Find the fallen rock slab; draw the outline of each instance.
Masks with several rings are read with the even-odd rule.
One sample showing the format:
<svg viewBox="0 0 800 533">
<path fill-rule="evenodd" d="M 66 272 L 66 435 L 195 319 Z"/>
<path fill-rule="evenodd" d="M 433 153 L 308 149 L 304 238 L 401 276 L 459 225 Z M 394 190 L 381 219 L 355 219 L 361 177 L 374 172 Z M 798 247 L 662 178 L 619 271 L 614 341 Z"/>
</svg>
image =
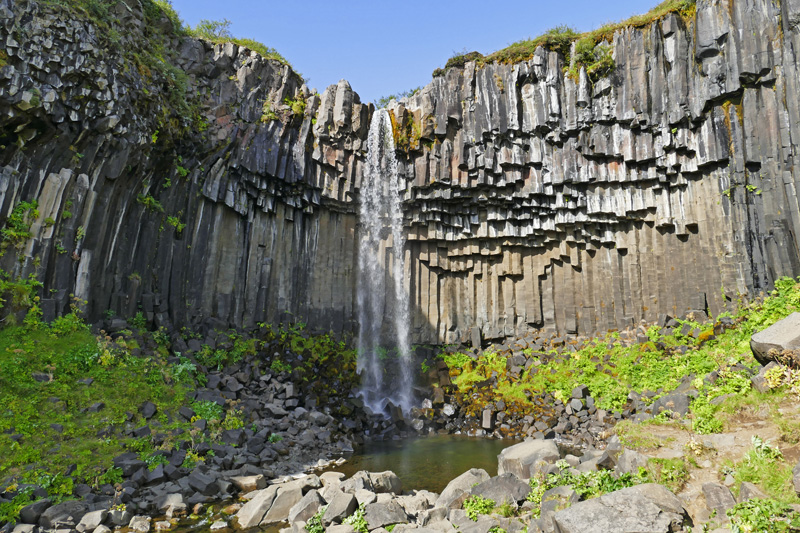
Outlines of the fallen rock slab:
<svg viewBox="0 0 800 533">
<path fill-rule="evenodd" d="M 452 509 L 459 508 L 463 502 L 468 497 L 473 486 L 490 479 L 489 475 L 485 470 L 473 468 L 449 482 L 433 506 Z"/>
<path fill-rule="evenodd" d="M 667 533 L 681 530 L 687 515 L 679 499 L 665 487 L 655 484 L 643 484 L 613 492 L 597 498 L 577 503 L 553 515 L 555 530 L 561 533 L 606 533 L 610 532 Z"/>
<path fill-rule="evenodd" d="M 796 350 L 800 349 L 800 313 L 795 312 L 785 318 L 779 321 L 764 330 L 752 335 L 750 345 L 754 356 L 757 361 L 763 365 L 766 365 L 775 359 L 770 355 L 770 351 L 774 350 L 778 352 L 789 350 Z"/>
<path fill-rule="evenodd" d="M 522 479 L 529 479 L 542 469 L 543 465 L 548 465 L 559 459 L 560 455 L 555 440 L 530 440 L 503 449 L 498 457 L 498 474 L 511 473 Z"/>
</svg>

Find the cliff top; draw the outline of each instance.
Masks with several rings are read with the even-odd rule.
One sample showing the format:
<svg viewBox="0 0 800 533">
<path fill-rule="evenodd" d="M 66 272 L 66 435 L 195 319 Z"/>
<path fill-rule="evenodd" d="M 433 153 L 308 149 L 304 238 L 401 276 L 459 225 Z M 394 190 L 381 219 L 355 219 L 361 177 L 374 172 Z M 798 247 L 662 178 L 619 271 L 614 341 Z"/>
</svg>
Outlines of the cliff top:
<svg viewBox="0 0 800 533">
<path fill-rule="evenodd" d="M 467 62 L 474 61 L 480 65 L 494 63 L 517 63 L 531 59 L 539 46 L 564 54 L 567 63 L 572 63 L 571 71 L 576 75 L 582 66 L 586 68 L 589 75 L 593 77 L 600 77 L 614 66 L 610 62 L 610 49 L 605 49 L 601 43 L 612 41 L 614 33 L 622 29 L 644 27 L 672 13 L 676 13 L 685 18 L 693 18 L 696 7 L 696 0 L 665 0 L 644 14 L 636 15 L 620 22 L 606 24 L 593 31 L 581 33 L 566 25 L 557 26 L 535 38 L 518 41 L 502 49 L 485 56 L 477 51 L 453 55 L 447 62 L 444 68 L 435 69 L 433 77 L 442 76 L 448 69 L 463 67 Z M 575 62 L 570 61 L 570 54 L 573 43 L 575 43 Z"/>
</svg>

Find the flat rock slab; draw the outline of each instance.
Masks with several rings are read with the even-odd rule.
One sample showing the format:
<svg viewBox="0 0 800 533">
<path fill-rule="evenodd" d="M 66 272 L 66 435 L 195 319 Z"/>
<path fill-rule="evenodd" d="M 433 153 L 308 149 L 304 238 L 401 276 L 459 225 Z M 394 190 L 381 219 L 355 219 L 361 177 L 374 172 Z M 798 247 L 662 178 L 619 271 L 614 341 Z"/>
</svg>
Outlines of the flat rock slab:
<svg viewBox="0 0 800 533">
<path fill-rule="evenodd" d="M 481 483 L 490 479 L 489 475 L 485 470 L 473 468 L 454 479 L 448 484 L 436 501 L 434 507 L 449 508 L 459 508 L 463 502 L 469 495 L 471 490 L 474 485 Z"/>
<path fill-rule="evenodd" d="M 755 358 L 764 366 L 773 360 L 769 355 L 769 351 L 774 349 L 779 351 L 788 350 L 796 350 L 800 349 L 800 313 L 796 312 L 777 322 L 768 328 L 760 332 L 754 334 L 751 338 L 750 346 Z"/>
<path fill-rule="evenodd" d="M 685 512 L 681 503 L 676 496 L 663 486 L 655 484 L 645 484 L 624 489 L 593 499 L 577 503 L 566 509 L 558 512 L 553 517 L 555 528 L 560 533 L 667 533 L 680 530 L 684 522 Z"/>
<path fill-rule="evenodd" d="M 517 476 L 512 473 L 506 473 L 489 479 L 479 484 L 472 488 L 471 494 L 481 496 L 493 500 L 498 506 L 506 502 L 515 504 L 520 501 L 525 500 L 531 489 L 529 485 L 521 481 Z"/>
<path fill-rule="evenodd" d="M 341 523 L 343 519 L 351 515 L 357 508 L 358 504 L 355 495 L 336 490 L 328 501 L 328 506 L 322 518 L 323 524 L 326 526 L 337 523 Z"/>
<path fill-rule="evenodd" d="M 364 514 L 369 530 L 372 530 L 394 524 L 404 523 L 408 522 L 408 517 L 405 511 L 397 502 L 392 500 L 387 503 L 375 503 L 364 506 Z"/>
<path fill-rule="evenodd" d="M 542 466 L 551 464 L 561 458 L 555 440 L 530 440 L 503 449 L 498 457 L 498 474 L 511 473 L 522 479 L 529 479 L 542 469 Z"/>
<path fill-rule="evenodd" d="M 232 522 L 234 526 L 240 529 L 246 529 L 258 526 L 270 508 L 278 490 L 278 486 L 271 486 L 257 492 L 236 514 Z"/>
</svg>

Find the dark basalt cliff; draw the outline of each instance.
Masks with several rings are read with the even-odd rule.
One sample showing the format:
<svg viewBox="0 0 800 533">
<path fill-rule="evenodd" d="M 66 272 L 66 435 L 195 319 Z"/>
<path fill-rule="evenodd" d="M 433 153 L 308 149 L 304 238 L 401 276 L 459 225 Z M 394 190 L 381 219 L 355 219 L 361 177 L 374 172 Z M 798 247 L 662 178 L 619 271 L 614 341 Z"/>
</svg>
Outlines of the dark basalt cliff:
<svg viewBox="0 0 800 533">
<path fill-rule="evenodd" d="M 624 29 L 613 36 L 613 74 L 592 84 L 583 71 L 576 81 L 564 73 L 564 56 L 540 48 L 528 62 L 452 68 L 406 102 L 393 104 L 408 231 L 406 284 L 411 295 L 414 342 L 464 341 L 476 326 L 489 339 L 541 328 L 580 335 L 692 310 L 721 311 L 739 294 L 751 295 L 769 287 L 777 276 L 800 274 L 797 140 L 800 136 L 800 0 L 699 1 L 690 21 L 673 14 L 645 27 Z M 0 0 L 0 42 L 5 54 L 0 71 L 0 215 L 7 218 L 21 201 L 39 200 L 27 240 L 7 240 L 0 266 L 17 276 L 35 273 L 43 283 L 42 304 L 48 318 L 67 309 L 72 293 L 88 301 L 87 311 L 94 320 L 109 309 L 124 317 L 141 309 L 160 325 L 197 327 L 202 324 L 243 326 L 294 319 L 337 332 L 356 330 L 357 201 L 372 107 L 363 104 L 345 81 L 313 95 L 288 67 L 233 44 L 213 45 L 187 37 L 164 37 L 170 68 L 152 70 L 133 52 L 150 31 L 170 35 L 169 20 L 148 21 L 139 0 L 119 0 L 116 17 L 125 32 L 118 43 L 110 43 L 96 26 L 57 7 L 31 1 Z M 177 113 L 174 98 L 176 79 L 185 81 L 189 113 Z"/>
</svg>

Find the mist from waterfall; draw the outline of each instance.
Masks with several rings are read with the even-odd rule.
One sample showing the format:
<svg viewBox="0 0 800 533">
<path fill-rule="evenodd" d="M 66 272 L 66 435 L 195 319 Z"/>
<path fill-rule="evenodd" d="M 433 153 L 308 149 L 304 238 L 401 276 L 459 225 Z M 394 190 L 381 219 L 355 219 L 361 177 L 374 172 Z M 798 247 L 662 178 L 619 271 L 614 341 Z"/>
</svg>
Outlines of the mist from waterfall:
<svg viewBox="0 0 800 533">
<path fill-rule="evenodd" d="M 409 297 L 404 285 L 405 269 L 403 219 L 400 196 L 403 189 L 398 174 L 391 120 L 387 109 L 378 109 L 373 116 L 368 137 L 368 151 L 366 165 L 360 188 L 359 223 L 360 232 L 357 292 L 360 328 L 358 343 L 358 370 L 361 376 L 361 397 L 369 409 L 376 413 L 388 413 L 390 403 L 406 412 L 413 406 L 413 381 L 409 337 Z"/>
</svg>

